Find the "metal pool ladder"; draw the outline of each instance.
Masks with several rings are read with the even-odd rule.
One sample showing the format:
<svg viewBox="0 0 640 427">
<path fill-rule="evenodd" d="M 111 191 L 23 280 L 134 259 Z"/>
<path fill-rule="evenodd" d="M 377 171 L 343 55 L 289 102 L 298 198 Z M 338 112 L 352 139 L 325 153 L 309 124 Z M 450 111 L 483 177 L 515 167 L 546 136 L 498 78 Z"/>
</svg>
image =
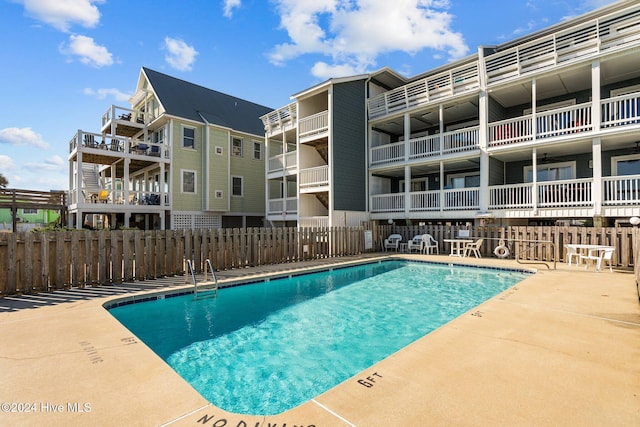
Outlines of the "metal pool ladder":
<svg viewBox="0 0 640 427">
<path fill-rule="evenodd" d="M 194 300 L 198 299 L 200 293 L 207 292 L 201 296 L 204 297 L 212 297 L 217 298 L 218 286 L 217 277 L 211 263 L 210 259 L 206 259 L 206 267 L 204 273 L 204 283 L 199 286 L 195 273 L 194 265 L 192 260 L 187 260 L 187 266 L 194 285 Z M 205 283 L 209 282 L 208 277 L 208 273 L 210 273 L 212 278 L 212 283 Z"/>
</svg>

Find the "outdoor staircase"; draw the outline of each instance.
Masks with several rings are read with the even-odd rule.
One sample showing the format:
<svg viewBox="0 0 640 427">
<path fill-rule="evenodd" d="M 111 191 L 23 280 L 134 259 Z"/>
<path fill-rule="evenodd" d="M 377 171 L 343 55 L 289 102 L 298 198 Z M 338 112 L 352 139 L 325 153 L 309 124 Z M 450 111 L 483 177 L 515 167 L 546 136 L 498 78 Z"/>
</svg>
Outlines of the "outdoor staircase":
<svg viewBox="0 0 640 427">
<path fill-rule="evenodd" d="M 89 192 L 93 192 L 97 193 L 101 188 L 101 184 L 98 169 L 96 165 L 92 164 L 82 163 L 82 187 L 84 191 Z"/>
</svg>

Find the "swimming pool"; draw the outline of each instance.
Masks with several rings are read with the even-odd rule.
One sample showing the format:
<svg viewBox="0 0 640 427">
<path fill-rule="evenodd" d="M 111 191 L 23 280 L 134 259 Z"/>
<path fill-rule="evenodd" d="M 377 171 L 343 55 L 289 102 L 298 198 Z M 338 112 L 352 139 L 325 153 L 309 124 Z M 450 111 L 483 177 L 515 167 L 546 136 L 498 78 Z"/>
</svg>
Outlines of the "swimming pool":
<svg viewBox="0 0 640 427">
<path fill-rule="evenodd" d="M 110 308 L 115 317 L 151 348 L 211 403 L 230 412 L 258 415 L 271 415 L 283 412 L 309 400 L 363 370 L 525 278 L 527 273 L 513 271 L 405 261 L 387 261 L 220 289 L 217 298 L 195 299 L 191 294 Z"/>
</svg>

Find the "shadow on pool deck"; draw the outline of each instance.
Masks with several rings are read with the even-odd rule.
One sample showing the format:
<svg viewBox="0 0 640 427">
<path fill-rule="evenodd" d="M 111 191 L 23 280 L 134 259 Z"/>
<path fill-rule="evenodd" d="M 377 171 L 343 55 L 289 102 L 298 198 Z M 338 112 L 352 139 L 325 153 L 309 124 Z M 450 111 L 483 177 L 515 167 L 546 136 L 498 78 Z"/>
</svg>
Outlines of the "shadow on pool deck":
<svg viewBox="0 0 640 427">
<path fill-rule="evenodd" d="M 107 301 L 136 292 L 164 291 L 184 285 L 184 277 L 0 299 L 0 371 L 0 402 L 15 403 L 0 414 L 0 425 L 129 425 L 284 426 L 375 426 L 436 425 L 640 426 L 640 312 L 633 274 L 622 271 L 596 273 L 559 264 L 557 270 L 542 270 L 361 373 L 295 409 L 276 416 L 252 416 L 226 413 L 207 402 L 101 306 Z M 220 273 L 220 281 L 269 274 L 287 274 L 296 269 L 371 258 L 364 256 L 256 268 Z M 409 256 L 419 259 L 516 268 L 532 268 L 509 260 L 483 259 L 454 260 L 446 256 Z"/>
</svg>

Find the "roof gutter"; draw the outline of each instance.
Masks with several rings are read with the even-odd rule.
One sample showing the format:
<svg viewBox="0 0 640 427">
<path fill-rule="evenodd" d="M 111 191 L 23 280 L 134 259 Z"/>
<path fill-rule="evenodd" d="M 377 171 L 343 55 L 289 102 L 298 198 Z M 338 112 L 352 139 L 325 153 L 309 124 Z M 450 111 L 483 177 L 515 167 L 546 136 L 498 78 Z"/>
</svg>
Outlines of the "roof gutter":
<svg viewBox="0 0 640 427">
<path fill-rule="evenodd" d="M 208 128 L 209 128 L 210 124 L 200 111 L 197 111 L 197 113 L 205 124 L 204 137 L 205 143 L 203 161 L 203 169 L 205 176 L 201 178 L 204 195 L 203 204 L 203 210 L 209 210 L 210 204 L 210 200 L 209 181 L 208 177 L 210 176 L 210 144 Z"/>
</svg>

